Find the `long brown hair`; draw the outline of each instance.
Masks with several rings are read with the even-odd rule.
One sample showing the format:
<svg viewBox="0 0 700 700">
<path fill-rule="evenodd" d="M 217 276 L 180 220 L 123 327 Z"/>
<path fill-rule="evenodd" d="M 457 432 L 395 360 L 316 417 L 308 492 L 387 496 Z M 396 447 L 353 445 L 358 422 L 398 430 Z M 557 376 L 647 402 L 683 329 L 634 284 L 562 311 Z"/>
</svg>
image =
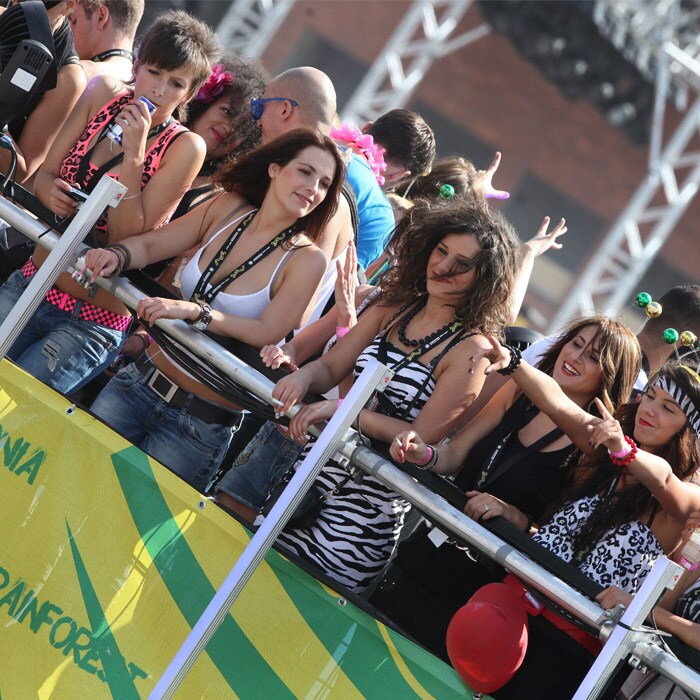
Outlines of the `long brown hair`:
<svg viewBox="0 0 700 700">
<path fill-rule="evenodd" d="M 225 165 L 213 175 L 213 181 L 226 191 L 237 193 L 254 206 L 260 207 L 267 194 L 270 185 L 269 164 L 276 163 L 283 167 L 293 160 L 300 152 L 309 147 L 316 147 L 328 153 L 334 160 L 335 170 L 331 184 L 323 201 L 308 214 L 298 220 L 299 230 L 304 232 L 310 240 L 316 240 L 336 211 L 340 191 L 345 173 L 345 168 L 337 147 L 330 138 L 309 129 L 295 129 L 269 142 L 250 151 L 234 161 Z"/>
<path fill-rule="evenodd" d="M 396 227 L 390 246 L 394 253 L 392 265 L 382 278 L 382 293 L 377 303 L 384 305 L 401 305 L 427 292 L 426 268 L 433 249 L 449 234 L 475 236 L 481 250 L 473 260 L 475 275 L 474 281 L 454 303 L 455 317 L 464 322 L 466 326 L 484 333 L 501 333 L 509 318 L 511 297 L 514 285 L 515 255 L 518 239 L 510 223 L 500 213 L 458 199 L 440 204 L 421 203 L 410 210 Z"/>
<path fill-rule="evenodd" d="M 638 340 L 631 330 L 621 321 L 602 315 L 594 315 L 587 317 L 580 317 L 570 322 L 542 357 L 537 366 L 542 371 L 551 375 L 555 364 L 562 349 L 584 329 L 590 326 L 598 327 L 593 342 L 597 342 L 599 349 L 599 364 L 601 371 L 601 390 L 596 394 L 612 414 L 617 407 L 629 400 L 641 366 L 641 350 Z"/>
<path fill-rule="evenodd" d="M 612 492 L 608 497 L 603 496 L 620 476 L 620 468 L 610 462 L 607 450 L 601 446 L 582 461 L 581 466 L 588 474 L 581 483 L 563 496 L 560 505 L 596 495 L 602 495 L 603 501 L 579 533 L 575 541 L 575 550 L 590 548 L 611 528 L 640 518 L 653 506 L 658 504 L 648 489 L 639 482 L 627 485 Z M 700 459 L 697 435 L 687 422 L 667 443 L 654 453 L 667 461 L 676 476 L 685 482 L 696 472 Z M 660 374 L 676 382 L 696 407 L 700 407 L 700 384 L 676 361 L 666 363 L 651 379 L 647 387 L 651 386 Z M 639 402 L 621 405 L 615 415 L 625 435 L 633 435 Z"/>
</svg>

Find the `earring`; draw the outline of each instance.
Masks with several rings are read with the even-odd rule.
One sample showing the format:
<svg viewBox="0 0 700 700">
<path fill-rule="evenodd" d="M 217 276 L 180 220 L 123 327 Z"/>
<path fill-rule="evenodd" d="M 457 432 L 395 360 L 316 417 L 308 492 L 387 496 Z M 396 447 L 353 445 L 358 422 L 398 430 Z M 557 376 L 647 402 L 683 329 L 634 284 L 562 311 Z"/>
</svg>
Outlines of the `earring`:
<svg viewBox="0 0 700 700">
<path fill-rule="evenodd" d="M 426 286 L 427 282 L 427 274 L 423 273 L 414 283 L 414 289 L 416 294 L 421 295 L 427 294 L 427 290 Z M 425 288 L 422 290 L 418 288 L 419 284 Z"/>
</svg>

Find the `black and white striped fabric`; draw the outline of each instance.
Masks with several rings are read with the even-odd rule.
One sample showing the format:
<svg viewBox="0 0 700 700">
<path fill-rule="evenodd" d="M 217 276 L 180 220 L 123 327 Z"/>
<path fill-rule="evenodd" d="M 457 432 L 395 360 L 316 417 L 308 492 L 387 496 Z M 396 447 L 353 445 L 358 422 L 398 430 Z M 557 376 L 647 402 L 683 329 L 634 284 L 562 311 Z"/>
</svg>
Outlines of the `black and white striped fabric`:
<svg viewBox="0 0 700 700">
<path fill-rule="evenodd" d="M 314 526 L 305 530 L 296 529 L 284 531 L 277 540 L 299 556 L 312 562 L 337 581 L 359 592 L 363 590 L 380 574 L 396 545 L 399 533 L 410 504 L 373 477 L 365 475 L 361 484 L 355 484 L 351 479 L 334 495 L 328 498 Z M 414 360 L 398 370 L 385 390 L 385 394 L 400 416 L 418 393 L 418 398 L 406 419 L 413 421 L 435 388 L 432 365 L 424 365 Z M 316 482 L 326 491 L 331 491 L 346 478 L 347 472 L 332 458 L 323 468 Z M 378 357 L 378 337 L 358 358 L 355 369 L 356 377 L 370 359 Z M 405 358 L 405 354 L 387 342 L 388 365 L 395 366 Z M 307 444 L 302 459 L 311 448 Z"/>
</svg>

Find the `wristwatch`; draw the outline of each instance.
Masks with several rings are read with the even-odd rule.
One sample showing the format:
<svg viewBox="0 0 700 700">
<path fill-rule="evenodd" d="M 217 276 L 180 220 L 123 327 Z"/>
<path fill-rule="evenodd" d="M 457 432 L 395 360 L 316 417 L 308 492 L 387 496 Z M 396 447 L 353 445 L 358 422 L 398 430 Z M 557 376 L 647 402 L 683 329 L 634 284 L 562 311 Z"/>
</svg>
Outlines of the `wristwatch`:
<svg viewBox="0 0 700 700">
<path fill-rule="evenodd" d="M 212 310 L 208 303 L 199 300 L 195 300 L 195 303 L 199 305 L 200 309 L 200 315 L 194 320 L 188 320 L 187 322 L 194 328 L 201 331 L 205 331 L 212 320 Z"/>
</svg>

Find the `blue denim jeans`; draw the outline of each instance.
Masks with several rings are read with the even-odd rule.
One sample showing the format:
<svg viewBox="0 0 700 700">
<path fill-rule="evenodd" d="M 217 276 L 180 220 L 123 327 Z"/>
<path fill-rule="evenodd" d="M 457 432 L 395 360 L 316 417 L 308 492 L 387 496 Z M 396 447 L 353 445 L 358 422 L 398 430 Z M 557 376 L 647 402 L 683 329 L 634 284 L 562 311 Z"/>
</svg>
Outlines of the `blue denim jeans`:
<svg viewBox="0 0 700 700">
<path fill-rule="evenodd" d="M 205 491 L 216 472 L 240 423 L 240 414 L 232 413 L 233 426 L 206 422 L 188 413 L 187 406 L 179 407 L 167 403 L 146 384 L 147 378 L 137 369 L 135 364 L 130 364 L 116 374 L 98 396 L 92 406 L 91 411 L 121 435 L 199 490 Z"/>
<path fill-rule="evenodd" d="M 117 356 L 126 336 L 125 332 L 109 328 L 90 321 L 78 319 L 81 306 L 79 301 L 73 313 L 67 313 L 43 300 L 8 352 L 8 357 L 27 372 L 59 392 L 69 394 L 80 388 L 107 368 Z M 20 271 L 15 271 L 0 288 L 0 320 L 4 320 L 33 277 L 24 277 Z"/>
<path fill-rule="evenodd" d="M 273 487 L 295 463 L 303 448 L 291 440 L 287 439 L 277 428 L 275 423 L 267 422 L 239 455 L 232 467 L 224 476 L 217 486 L 215 491 L 225 493 L 251 508 L 259 510 L 265 502 Z"/>
</svg>

